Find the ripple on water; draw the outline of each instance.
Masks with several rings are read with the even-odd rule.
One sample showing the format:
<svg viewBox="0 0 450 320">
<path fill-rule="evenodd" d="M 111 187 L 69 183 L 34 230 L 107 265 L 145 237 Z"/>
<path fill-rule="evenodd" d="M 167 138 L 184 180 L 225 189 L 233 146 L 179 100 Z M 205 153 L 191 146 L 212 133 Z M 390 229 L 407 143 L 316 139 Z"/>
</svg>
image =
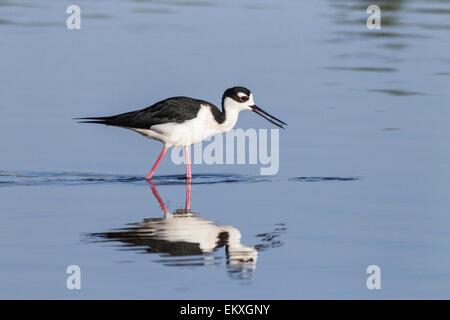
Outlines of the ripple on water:
<svg viewBox="0 0 450 320">
<path fill-rule="evenodd" d="M 0 187 L 23 186 L 35 186 L 58 185 L 64 186 L 77 185 L 100 184 L 118 184 L 122 183 L 138 185 L 145 183 L 150 183 L 156 185 L 186 185 L 186 179 L 184 175 L 164 175 L 154 176 L 150 182 L 146 181 L 143 176 L 107 174 L 103 173 L 75 172 L 54 172 L 44 171 L 40 172 L 32 171 L 0 171 Z M 233 174 L 193 174 L 191 184 L 206 184 L 239 183 L 275 182 L 284 180 L 274 176 L 256 176 Z M 312 176 L 308 177 L 297 177 L 287 178 L 288 181 L 313 182 L 323 181 L 352 181 L 359 180 L 359 177 L 329 177 Z"/>
<path fill-rule="evenodd" d="M 19 186 L 34 186 L 57 185 L 75 185 L 98 184 L 103 184 L 107 183 L 111 184 L 122 183 L 141 185 L 146 182 L 143 176 L 106 174 L 102 173 L 76 172 L 46 172 L 16 171 L 0 171 L 0 187 Z M 196 174 L 192 176 L 191 184 L 205 184 L 228 183 L 252 183 L 257 182 L 270 181 L 270 178 L 243 175 L 229 174 Z M 158 185 L 183 185 L 187 182 L 185 176 L 179 175 L 161 175 L 153 177 L 151 183 Z"/>
<path fill-rule="evenodd" d="M 288 179 L 291 181 L 310 182 L 320 182 L 339 181 L 356 181 L 362 179 L 359 177 L 320 177 L 314 176 L 312 177 L 296 177 Z"/>
</svg>

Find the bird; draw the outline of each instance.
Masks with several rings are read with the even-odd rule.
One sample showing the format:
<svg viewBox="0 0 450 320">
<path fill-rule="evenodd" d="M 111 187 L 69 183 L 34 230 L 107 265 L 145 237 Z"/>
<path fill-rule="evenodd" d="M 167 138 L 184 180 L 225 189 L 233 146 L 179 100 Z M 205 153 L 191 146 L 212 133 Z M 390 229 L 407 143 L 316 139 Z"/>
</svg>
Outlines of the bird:
<svg viewBox="0 0 450 320">
<path fill-rule="evenodd" d="M 146 108 L 110 116 L 76 118 L 81 123 L 93 123 L 119 127 L 135 131 L 148 138 L 162 142 L 164 146 L 145 179 L 150 181 L 169 147 L 184 147 L 186 170 L 186 178 L 191 180 L 192 176 L 190 162 L 189 146 L 216 134 L 227 132 L 235 126 L 240 112 L 246 110 L 252 111 L 277 126 L 284 129 L 287 124 L 263 110 L 255 104 L 253 94 L 249 89 L 241 86 L 235 86 L 224 91 L 222 98 L 222 112 L 213 104 L 207 101 L 183 96 L 172 97 L 160 101 Z"/>
</svg>

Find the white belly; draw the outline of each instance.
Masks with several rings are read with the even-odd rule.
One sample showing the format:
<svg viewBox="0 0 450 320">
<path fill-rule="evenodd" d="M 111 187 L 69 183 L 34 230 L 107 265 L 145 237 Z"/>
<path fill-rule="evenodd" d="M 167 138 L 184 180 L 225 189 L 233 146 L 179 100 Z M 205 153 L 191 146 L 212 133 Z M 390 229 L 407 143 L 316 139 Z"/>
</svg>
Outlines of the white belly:
<svg viewBox="0 0 450 320">
<path fill-rule="evenodd" d="M 178 123 L 174 122 L 156 125 L 152 126 L 151 129 L 136 129 L 130 128 L 133 130 L 140 133 L 149 138 L 161 141 L 168 147 L 175 146 L 187 146 L 201 141 L 208 137 L 218 133 L 223 132 L 222 128 L 215 120 L 210 110 L 209 106 L 201 106 L 201 107 L 197 115 L 194 119 L 188 120 L 182 123 Z"/>
</svg>

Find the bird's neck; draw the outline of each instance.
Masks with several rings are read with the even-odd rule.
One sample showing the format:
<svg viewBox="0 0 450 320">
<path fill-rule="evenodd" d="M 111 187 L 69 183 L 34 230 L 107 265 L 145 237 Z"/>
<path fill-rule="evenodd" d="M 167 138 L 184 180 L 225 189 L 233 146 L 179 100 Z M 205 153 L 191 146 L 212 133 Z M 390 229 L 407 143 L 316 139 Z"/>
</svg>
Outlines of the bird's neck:
<svg viewBox="0 0 450 320">
<path fill-rule="evenodd" d="M 223 120 L 220 124 L 220 125 L 222 132 L 225 132 L 231 130 L 235 125 L 238 119 L 239 111 L 233 108 L 227 108 L 223 107 L 222 116 L 223 114 Z"/>
<path fill-rule="evenodd" d="M 220 226 L 221 232 L 223 232 L 227 233 L 227 245 L 231 247 L 240 247 L 241 245 L 241 238 L 242 236 L 239 230 L 231 226 Z"/>
</svg>

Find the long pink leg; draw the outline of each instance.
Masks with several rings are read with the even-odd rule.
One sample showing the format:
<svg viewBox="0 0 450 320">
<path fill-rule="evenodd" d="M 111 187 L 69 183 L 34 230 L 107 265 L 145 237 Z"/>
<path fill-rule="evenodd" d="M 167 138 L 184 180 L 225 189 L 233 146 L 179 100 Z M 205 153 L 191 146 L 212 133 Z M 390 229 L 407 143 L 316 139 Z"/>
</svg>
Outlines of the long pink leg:
<svg viewBox="0 0 450 320">
<path fill-rule="evenodd" d="M 153 185 L 152 182 L 148 182 L 152 184 L 151 186 L 151 189 L 153 194 L 156 198 L 159 204 L 165 215 L 169 214 L 169 212 L 165 205 L 164 201 L 163 201 L 158 192 L 155 185 Z"/>
<path fill-rule="evenodd" d="M 187 179 L 191 179 L 192 178 L 191 173 L 190 155 L 190 148 L 186 146 L 184 149 L 185 155 L 186 171 L 186 175 Z"/>
<path fill-rule="evenodd" d="M 187 179 L 186 182 L 186 200 L 185 209 L 186 211 L 190 211 L 191 195 L 191 183 L 190 179 Z"/>
<path fill-rule="evenodd" d="M 151 179 L 153 175 L 156 170 L 156 169 L 164 156 L 168 148 L 167 146 L 164 146 L 160 154 L 155 162 L 153 166 L 148 174 L 145 179 L 148 180 L 150 180 Z"/>
</svg>

